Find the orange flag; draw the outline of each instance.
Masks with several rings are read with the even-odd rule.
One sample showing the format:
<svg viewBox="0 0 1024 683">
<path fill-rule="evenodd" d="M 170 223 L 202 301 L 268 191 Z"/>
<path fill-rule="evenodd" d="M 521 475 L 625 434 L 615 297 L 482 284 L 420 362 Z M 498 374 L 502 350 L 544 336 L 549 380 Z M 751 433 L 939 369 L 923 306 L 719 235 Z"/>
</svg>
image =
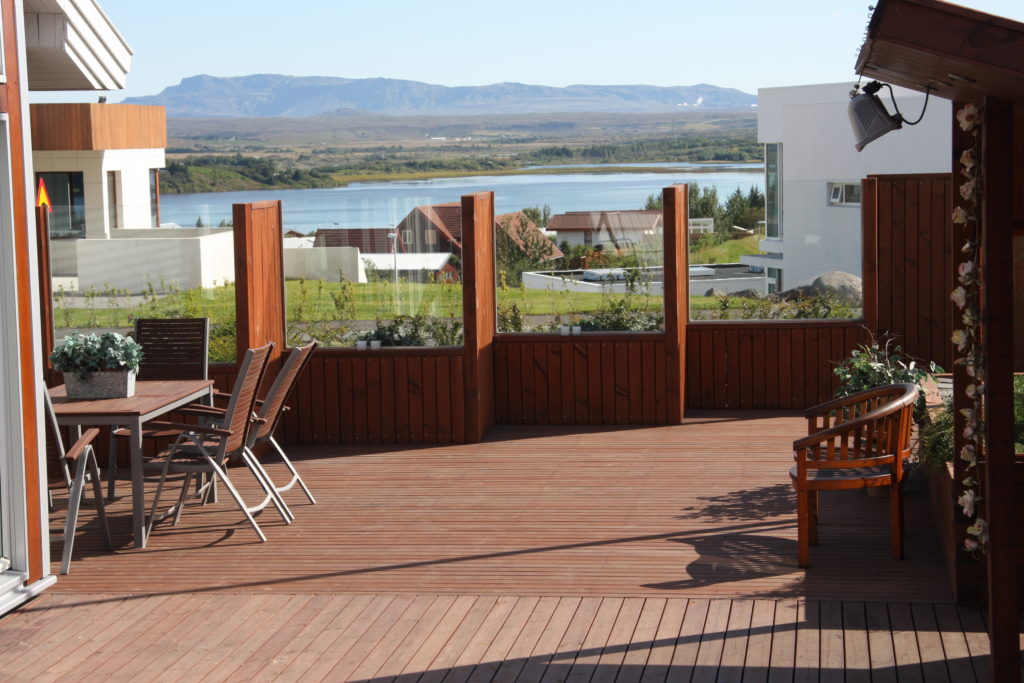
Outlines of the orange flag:
<svg viewBox="0 0 1024 683">
<path fill-rule="evenodd" d="M 37 206 L 46 206 L 49 213 L 52 212 L 52 204 L 47 191 L 43 178 L 40 178 L 39 181 L 37 193 Z"/>
</svg>

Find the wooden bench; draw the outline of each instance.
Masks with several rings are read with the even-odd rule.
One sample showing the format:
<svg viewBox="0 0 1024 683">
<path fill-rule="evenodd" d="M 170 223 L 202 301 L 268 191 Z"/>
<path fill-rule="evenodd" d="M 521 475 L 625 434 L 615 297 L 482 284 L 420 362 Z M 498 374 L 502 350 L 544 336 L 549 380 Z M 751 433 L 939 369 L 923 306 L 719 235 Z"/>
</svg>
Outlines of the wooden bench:
<svg viewBox="0 0 1024 683">
<path fill-rule="evenodd" d="M 797 440 L 793 444 L 795 464 L 790 471 L 793 486 L 797 493 L 798 557 L 801 568 L 808 566 L 810 544 L 817 544 L 818 491 L 890 486 L 891 543 L 893 558 L 903 558 L 903 515 L 902 486 L 905 460 L 909 455 L 914 406 L 918 396 L 918 386 L 908 383 L 880 387 L 823 403 L 807 410 L 808 436 Z"/>
</svg>

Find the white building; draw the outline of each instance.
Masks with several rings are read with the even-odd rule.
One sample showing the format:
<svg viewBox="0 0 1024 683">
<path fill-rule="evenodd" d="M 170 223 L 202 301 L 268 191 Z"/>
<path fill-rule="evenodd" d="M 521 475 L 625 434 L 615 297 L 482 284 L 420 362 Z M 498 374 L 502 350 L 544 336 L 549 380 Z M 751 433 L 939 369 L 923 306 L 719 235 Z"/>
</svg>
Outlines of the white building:
<svg viewBox="0 0 1024 683">
<path fill-rule="evenodd" d="M 949 144 L 935 144 L 935 140 L 951 141 L 951 102 L 931 96 L 925 115 L 918 125 L 907 125 L 869 144 L 861 153 L 856 151 L 847 111 L 851 83 L 758 89 L 758 140 L 765 145 L 766 238 L 759 245 L 766 254 L 741 257 L 743 263 L 765 268 L 771 292 L 808 284 L 824 272 L 841 271 L 861 276 L 862 246 L 860 181 L 867 176 L 882 174 L 947 173 L 950 169 Z M 920 93 L 895 88 L 896 101 L 902 114 L 911 121 L 919 116 L 926 100 Z M 893 105 L 885 88 L 878 94 L 891 112 Z"/>
</svg>

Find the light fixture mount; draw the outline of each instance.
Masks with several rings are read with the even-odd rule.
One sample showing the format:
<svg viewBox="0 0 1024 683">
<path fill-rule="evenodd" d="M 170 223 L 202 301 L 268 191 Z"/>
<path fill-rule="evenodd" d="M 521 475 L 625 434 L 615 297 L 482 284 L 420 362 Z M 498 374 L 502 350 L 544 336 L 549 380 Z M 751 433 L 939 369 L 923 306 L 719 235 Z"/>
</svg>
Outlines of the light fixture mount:
<svg viewBox="0 0 1024 683">
<path fill-rule="evenodd" d="M 877 81 L 872 81 L 862 87 L 863 93 L 857 85 L 850 93 L 851 99 L 848 108 L 848 113 L 855 138 L 855 148 L 860 152 L 869 143 L 893 130 L 900 129 L 903 123 L 903 118 L 899 113 L 890 114 L 876 93 L 884 86 Z"/>
</svg>

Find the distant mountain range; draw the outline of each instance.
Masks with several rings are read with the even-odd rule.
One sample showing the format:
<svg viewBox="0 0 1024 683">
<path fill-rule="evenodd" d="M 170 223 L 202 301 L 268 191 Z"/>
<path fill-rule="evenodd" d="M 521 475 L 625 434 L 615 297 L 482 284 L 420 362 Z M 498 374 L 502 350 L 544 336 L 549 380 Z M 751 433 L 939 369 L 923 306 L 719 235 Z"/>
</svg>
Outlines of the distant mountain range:
<svg viewBox="0 0 1024 683">
<path fill-rule="evenodd" d="M 756 103 L 756 96 L 733 89 L 704 84 L 669 87 L 638 85 L 573 85 L 564 88 L 513 83 L 452 87 L 411 81 L 379 78 L 356 79 L 261 74 L 227 78 L 199 75 L 187 78 L 157 95 L 127 98 L 123 103 L 165 105 L 171 118 L 210 117 L 305 117 L 328 113 L 361 112 L 395 115 L 429 115 L 522 114 L 563 112 L 620 113 L 659 113 L 700 110 L 750 110 Z"/>
</svg>

